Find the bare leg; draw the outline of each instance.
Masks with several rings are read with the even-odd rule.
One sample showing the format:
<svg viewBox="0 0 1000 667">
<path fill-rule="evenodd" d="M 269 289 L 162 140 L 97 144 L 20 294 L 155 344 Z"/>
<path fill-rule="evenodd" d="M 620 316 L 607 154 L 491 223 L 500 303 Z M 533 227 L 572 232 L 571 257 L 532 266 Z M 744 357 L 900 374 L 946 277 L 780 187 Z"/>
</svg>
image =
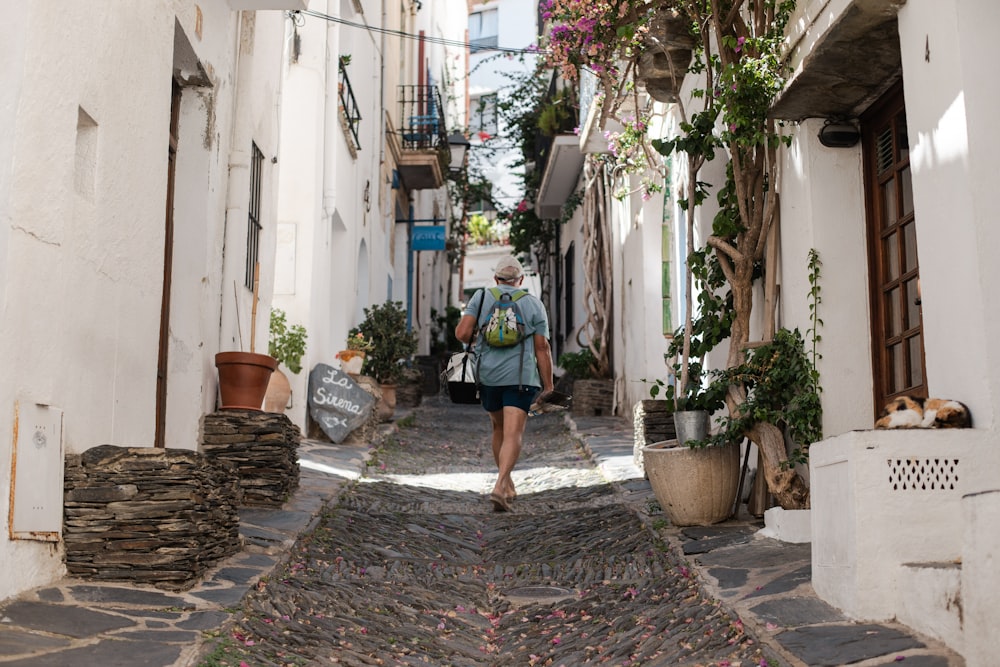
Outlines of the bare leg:
<svg viewBox="0 0 1000 667">
<path fill-rule="evenodd" d="M 504 426 L 503 409 L 488 413 L 491 421 L 492 429 L 491 443 L 492 451 L 495 463 L 499 468 L 500 460 L 500 454 L 503 443 L 503 434 Z"/>
<path fill-rule="evenodd" d="M 523 433 L 526 423 L 527 413 L 517 407 L 505 406 L 496 419 L 492 416 L 497 413 L 490 413 L 494 423 L 493 442 L 494 457 L 497 463 L 499 472 L 493 492 L 505 497 L 512 497 L 515 493 L 511 474 L 519 458 L 522 449 Z M 498 429 L 501 436 L 500 447 L 497 446 Z"/>
</svg>

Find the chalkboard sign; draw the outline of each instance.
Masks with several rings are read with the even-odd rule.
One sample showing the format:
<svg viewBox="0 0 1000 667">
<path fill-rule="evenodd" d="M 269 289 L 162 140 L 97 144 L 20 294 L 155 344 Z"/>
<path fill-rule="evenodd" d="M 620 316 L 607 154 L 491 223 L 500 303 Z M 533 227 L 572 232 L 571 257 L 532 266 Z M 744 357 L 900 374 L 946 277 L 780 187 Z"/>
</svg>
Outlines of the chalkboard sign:
<svg viewBox="0 0 1000 667">
<path fill-rule="evenodd" d="M 311 417 L 334 443 L 340 443 L 355 429 L 366 421 L 372 411 L 376 398 L 360 386 L 347 374 L 329 365 L 319 364 L 310 372 L 308 405 Z"/>
</svg>

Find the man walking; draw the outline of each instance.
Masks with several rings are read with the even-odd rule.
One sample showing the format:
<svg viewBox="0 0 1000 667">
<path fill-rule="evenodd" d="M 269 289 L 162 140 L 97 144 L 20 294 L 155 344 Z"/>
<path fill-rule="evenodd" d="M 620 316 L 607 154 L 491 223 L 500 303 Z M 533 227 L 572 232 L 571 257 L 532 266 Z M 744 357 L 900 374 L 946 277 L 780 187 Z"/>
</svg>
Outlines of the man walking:
<svg viewBox="0 0 1000 667">
<path fill-rule="evenodd" d="M 490 498 L 496 511 L 509 511 L 516 494 L 511 474 L 520 456 L 528 412 L 532 403 L 553 391 L 553 370 L 547 313 L 541 301 L 521 288 L 524 278 L 523 267 L 514 256 L 501 257 L 494 268 L 495 288 L 480 290 L 470 299 L 456 328 L 456 337 L 467 345 L 476 336 L 481 403 L 489 415 L 492 427 L 492 451 L 499 473 Z"/>
</svg>

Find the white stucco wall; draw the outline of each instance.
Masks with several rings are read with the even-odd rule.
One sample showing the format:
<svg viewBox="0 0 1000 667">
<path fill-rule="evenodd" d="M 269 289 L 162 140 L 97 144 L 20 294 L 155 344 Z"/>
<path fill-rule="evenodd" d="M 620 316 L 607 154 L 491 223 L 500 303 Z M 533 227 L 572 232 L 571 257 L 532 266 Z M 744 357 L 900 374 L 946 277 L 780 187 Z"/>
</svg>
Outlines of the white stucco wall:
<svg viewBox="0 0 1000 667">
<path fill-rule="evenodd" d="M 870 360 L 857 353 L 850 339 L 870 340 L 866 311 L 851 303 L 866 294 L 867 276 L 858 282 L 847 267 L 853 255 L 864 268 L 863 212 L 855 210 L 863 194 L 857 149 L 824 149 L 814 140 L 818 120 L 800 125 L 782 179 L 783 214 L 801 210 L 812 223 L 810 237 L 823 261 L 823 342 L 824 430 L 828 438 L 812 448 L 813 584 L 820 596 L 859 619 L 896 619 L 945 640 L 974 664 L 988 664 L 993 648 L 980 630 L 991 623 L 986 595 L 977 594 L 990 581 L 981 568 L 993 558 L 993 542 L 974 538 L 997 520 L 995 503 L 977 503 L 998 487 L 995 477 L 998 363 L 992 342 L 997 332 L 997 299 L 990 285 L 997 272 L 994 251 L 998 241 L 992 202 L 996 169 L 993 164 L 1000 139 L 994 120 L 1000 93 L 988 49 L 988 30 L 998 17 L 996 4 L 985 0 L 950 0 L 936 4 L 906 2 L 898 16 L 920 272 L 927 382 L 930 395 L 961 400 L 970 407 L 973 431 L 844 431 L 849 428 L 868 429 L 872 407 L 844 399 L 855 375 L 862 381 L 870 374 Z M 783 296 L 794 281 L 800 290 L 805 276 L 788 262 L 806 247 L 806 239 L 789 238 L 787 223 L 783 235 Z M 913 478 L 949 479 L 948 487 L 887 485 L 887 465 L 913 469 Z M 831 15 L 819 11 L 807 34 L 835 22 L 841 3 L 830 2 Z M 785 314 L 799 321 L 806 317 L 785 298 Z M 839 222 L 841 238 L 823 231 Z M 959 501 L 977 511 L 967 511 L 963 527 Z"/>
<path fill-rule="evenodd" d="M 636 402 L 650 398 L 649 392 L 653 379 L 667 380 L 668 368 L 664 358 L 669 342 L 662 333 L 662 293 L 661 284 L 662 240 L 665 199 L 662 194 L 656 194 L 644 201 L 640 192 L 636 192 L 628 198 L 635 210 L 627 217 L 623 216 L 616 221 L 617 235 L 614 288 L 615 294 L 615 376 L 617 380 L 617 409 L 619 414 L 630 416 L 632 407 Z"/>
<path fill-rule="evenodd" d="M 365 309 L 390 299 L 410 306 L 409 286 L 420 292 L 413 297 L 413 323 L 425 346 L 431 324 L 430 309 L 444 310 L 442 287 L 451 275 L 442 253 L 422 253 L 409 264 L 406 220 L 448 217 L 445 190 L 425 190 L 407 193 L 393 173 L 396 166 L 386 136 L 388 123 L 398 130 L 400 121 L 399 84 L 418 84 L 421 67 L 419 42 L 305 15 L 297 29 L 301 51 L 296 62 L 286 62 L 284 68 L 278 217 L 283 226 L 283 241 L 278 250 L 275 306 L 287 312 L 289 323 L 306 326 L 308 337 L 302 373 L 288 376 L 294 393 L 289 418 L 303 429 L 306 425 L 308 371 L 318 363 L 337 365 L 336 353 L 344 347 L 349 330 L 362 321 Z M 444 31 L 452 40 L 465 30 L 464 6 L 445 0 L 389 8 L 378 2 L 362 2 L 362 12 L 336 0 L 312 0 L 310 9 L 358 23 L 418 34 L 423 29 L 428 36 Z M 350 55 L 346 70 L 360 115 L 357 151 L 351 152 L 338 108 L 338 57 Z M 424 42 L 424 64 L 440 88 L 448 55 L 443 47 Z M 456 103 L 454 89 L 441 89 L 446 105 Z M 287 22 L 288 40 L 292 42 L 292 24 Z"/>
<path fill-rule="evenodd" d="M 817 363 L 823 390 L 823 434 L 830 436 L 861 428 L 870 428 L 873 413 L 867 251 L 860 144 L 853 148 L 826 148 L 816 138 L 823 121 L 813 118 L 791 128 L 792 145 L 781 152 L 780 310 L 779 325 L 792 329 L 798 328 L 811 349 L 809 300 L 808 251 L 816 249 L 821 263 L 819 317 L 824 322 L 818 332 L 822 339 L 816 349 L 821 357 Z"/>
<path fill-rule="evenodd" d="M 996 332 L 996 297 L 988 278 L 983 273 L 996 263 L 981 234 L 990 234 L 992 213 L 991 187 L 986 175 L 995 171 L 991 149 L 997 147 L 998 133 L 994 123 L 985 122 L 986 112 L 1000 101 L 1000 93 L 981 47 L 972 43 L 974 36 L 983 32 L 977 23 L 997 19 L 996 8 L 973 2 L 947 2 L 932 9 L 913 2 L 902 9 L 899 16 L 908 124 L 910 133 L 927 358 L 927 374 L 931 395 L 958 398 L 970 406 L 977 426 L 996 428 L 996 376 L 990 374 L 991 333 Z M 976 101 L 976 134 L 971 134 L 969 98 Z M 963 28 L 972 34 L 959 31 L 958 8 L 963 10 Z M 955 345 L 955 332 L 961 331 L 962 344 Z M 930 61 L 925 59 L 925 46 L 931 45 Z"/>
<path fill-rule="evenodd" d="M 378 89 L 365 83 L 377 79 L 382 63 L 365 34 L 344 38 L 348 28 L 314 17 L 304 17 L 297 29 L 299 52 L 297 62 L 285 63 L 281 136 L 278 218 L 284 226 L 284 245 L 279 253 L 276 274 L 284 290 L 274 295 L 273 305 L 286 311 L 288 322 L 305 326 L 308 336 L 302 372 L 295 376 L 286 370 L 293 392 L 289 418 L 303 429 L 306 423 L 306 393 L 309 370 L 319 363 L 336 365 L 336 352 L 344 347 L 348 330 L 360 321 L 363 309 L 372 303 L 373 282 L 385 294 L 384 257 L 371 258 L 365 233 L 380 225 L 380 179 L 371 170 L 372 152 L 378 160 L 378 143 L 374 143 L 372 125 L 381 130 Z M 366 150 L 356 157 L 350 152 L 338 109 L 338 59 L 343 53 L 352 55 L 346 71 L 360 112 L 359 135 L 367 140 Z M 310 2 L 310 9 L 338 16 L 341 2 Z M 359 216 L 363 185 L 368 180 L 372 209 Z M 367 269 L 363 277 L 357 269 L 363 263 Z M 352 4 L 344 6 L 354 20 Z M 290 20 L 286 27 L 292 43 Z"/>
<path fill-rule="evenodd" d="M 974 140 L 969 141 L 967 181 L 969 189 L 974 195 L 970 203 L 969 213 L 974 229 L 971 248 L 978 273 L 978 283 L 972 286 L 980 301 L 972 306 L 983 320 L 983 348 L 975 362 L 984 377 L 989 400 L 973 400 L 976 425 L 996 431 L 1000 402 L 1000 357 L 994 342 L 1000 334 L 1000 312 L 995 285 L 1000 284 L 1000 264 L 996 260 L 996 249 L 1000 247 L 1000 225 L 996 225 L 996 204 L 992 196 L 996 181 L 996 157 L 1000 152 L 1000 134 L 996 121 L 996 111 L 1000 104 L 1000 80 L 996 77 L 987 37 L 991 34 L 991 25 L 997 16 L 997 4 L 988 0 L 957 0 L 956 5 L 959 56 L 958 66 L 965 84 L 964 95 L 967 132 Z M 941 387 L 942 392 L 959 392 L 957 377 Z"/>
<path fill-rule="evenodd" d="M 66 453 L 77 453 L 101 444 L 148 446 L 154 442 L 157 359 L 163 272 L 172 76 L 176 66 L 200 65 L 205 76 L 197 87 L 185 87 L 178 135 L 174 219 L 175 223 L 165 443 L 169 447 L 197 449 L 200 417 L 215 406 L 214 352 L 218 349 L 220 305 L 234 274 L 242 277 L 248 187 L 245 180 L 238 194 L 230 194 L 230 146 L 257 141 L 267 156 L 275 155 L 280 31 L 268 42 L 269 18 L 249 14 L 239 66 L 247 66 L 246 77 L 237 82 L 237 33 L 240 17 L 223 2 L 163 2 L 135 5 L 101 1 L 82 6 L 43 1 L 13 12 L 4 8 L 0 112 L 7 128 L 0 151 L 9 157 L 0 168 L 0 245 L 5 316 L 0 327 L 0 350 L 8 380 L 0 390 L 0 430 L 12 434 L 15 403 L 26 415 L 36 403 L 62 415 L 62 440 Z M 0 560 L 6 567 L 0 582 L 0 599 L 53 579 L 62 572 L 60 545 L 8 539 L 9 495 L 2 494 Z M 229 200 L 242 209 L 239 247 L 223 244 Z M 0 440 L 0 479 L 11 485 L 12 439 Z M 262 219 L 273 228 L 267 194 L 268 160 Z M 61 506 L 63 490 L 54 484 L 46 500 Z M 263 236 L 262 260 L 272 244 Z M 44 463 L 61 471 L 62 459 Z M 222 268 L 227 249 L 232 263 Z"/>
</svg>

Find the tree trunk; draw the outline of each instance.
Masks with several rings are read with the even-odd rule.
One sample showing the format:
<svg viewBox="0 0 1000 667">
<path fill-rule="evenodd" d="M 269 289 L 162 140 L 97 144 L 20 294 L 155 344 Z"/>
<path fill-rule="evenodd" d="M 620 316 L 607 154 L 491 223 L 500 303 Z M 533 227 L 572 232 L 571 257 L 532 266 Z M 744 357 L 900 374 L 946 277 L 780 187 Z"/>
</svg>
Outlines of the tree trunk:
<svg viewBox="0 0 1000 667">
<path fill-rule="evenodd" d="M 763 474 L 770 492 L 784 509 L 803 509 L 809 507 L 809 490 L 801 476 L 791 468 L 783 468 L 782 463 L 788 460 L 783 434 L 777 426 L 759 421 L 745 435 L 759 447 L 763 461 Z M 730 282 L 733 298 L 734 318 L 732 324 L 727 368 L 733 368 L 745 362 L 750 333 L 750 318 L 753 304 L 752 263 L 744 256 L 734 264 Z M 727 405 L 731 415 L 738 416 L 746 398 L 743 388 L 731 386 L 727 396 Z"/>
<path fill-rule="evenodd" d="M 583 258 L 584 296 L 583 303 L 587 318 L 580 331 L 586 333 L 586 344 L 595 358 L 595 375 L 599 378 L 611 378 L 610 351 L 609 346 L 613 290 L 612 292 L 611 232 L 608 222 L 608 211 L 606 173 L 604 166 L 594 161 L 587 161 L 584 171 L 586 185 L 583 203 Z"/>
<path fill-rule="evenodd" d="M 791 468 L 782 468 L 782 462 L 788 459 L 782 431 L 773 424 L 759 422 L 746 434 L 760 449 L 763 460 L 763 473 L 769 490 L 783 509 L 807 509 L 810 503 L 809 490 L 801 476 Z"/>
</svg>

